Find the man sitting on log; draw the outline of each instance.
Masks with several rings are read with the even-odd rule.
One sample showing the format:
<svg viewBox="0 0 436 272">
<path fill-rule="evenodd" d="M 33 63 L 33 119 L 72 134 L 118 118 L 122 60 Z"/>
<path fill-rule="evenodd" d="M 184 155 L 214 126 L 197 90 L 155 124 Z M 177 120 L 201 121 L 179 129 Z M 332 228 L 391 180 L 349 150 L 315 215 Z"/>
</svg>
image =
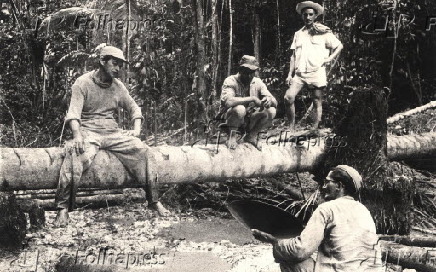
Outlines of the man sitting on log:
<svg viewBox="0 0 436 272">
<path fill-rule="evenodd" d="M 326 202 L 319 205 L 312 215 L 301 235 L 295 238 L 280 240 L 269 234 L 256 230 L 251 230 L 256 239 L 273 244 L 273 254 L 276 261 L 280 263 L 281 271 L 313 271 L 317 272 L 340 271 L 351 271 L 380 272 L 384 271 L 381 259 L 381 250 L 378 244 L 378 238 L 374 221 L 366 207 L 353 198 L 357 196 L 362 184 L 362 179 L 359 173 L 352 167 L 345 165 L 339 165 L 330 171 L 321 189 L 321 193 Z M 311 258 L 318 249 L 316 262 Z"/>
<path fill-rule="evenodd" d="M 121 50 L 112 46 L 104 46 L 100 51 L 99 68 L 83 75 L 76 80 L 72 87 L 72 96 L 66 120 L 69 124 L 73 134 L 73 139 L 66 144 L 66 156 L 61 167 L 59 182 L 55 199 L 55 203 L 58 210 L 55 226 L 62 227 L 68 223 L 68 212 L 75 207 L 75 195 L 83 172 L 88 169 L 97 152 L 102 149 L 112 152 L 122 163 L 126 168 L 144 187 L 149 207 L 155 210 L 162 216 L 170 214 L 158 200 L 157 193 L 152 184 L 146 177 L 146 151 L 148 147 L 138 138 L 140 134 L 142 117 L 141 110 L 131 96 L 122 82 L 117 79 L 120 70 L 126 61 Z M 118 110 L 119 106 L 130 112 L 130 117 L 133 123 L 133 130 L 120 130 L 113 114 Z"/>
<path fill-rule="evenodd" d="M 221 110 L 222 116 L 226 121 L 226 125 L 229 131 L 229 137 L 226 145 L 231 149 L 236 148 L 237 142 L 237 132 L 241 129 L 245 131 L 244 141 L 252 144 L 257 147 L 258 133 L 262 130 L 270 126 L 272 121 L 276 114 L 277 101 L 268 90 L 267 87 L 260 78 L 254 76 L 255 72 L 259 67 L 257 60 L 252 56 L 244 55 L 239 62 L 239 69 L 237 74 L 227 77 L 222 86 L 221 99 Z"/>
<path fill-rule="evenodd" d="M 322 94 L 327 84 L 326 67 L 341 51 L 343 47 L 342 43 L 338 40 L 329 28 L 319 23 L 315 22 L 316 18 L 324 12 L 324 8 L 320 5 L 311 1 L 305 1 L 297 4 L 296 11 L 302 16 L 305 26 L 295 33 L 291 47 L 293 53 L 290 60 L 290 67 L 289 74 L 286 81 L 290 86 L 286 92 L 284 97 L 286 106 L 286 112 L 291 131 L 295 130 L 295 98 L 305 85 L 312 90 L 314 115 L 313 117 L 314 121 L 312 128 L 317 129 L 321 120 L 322 112 Z"/>
</svg>

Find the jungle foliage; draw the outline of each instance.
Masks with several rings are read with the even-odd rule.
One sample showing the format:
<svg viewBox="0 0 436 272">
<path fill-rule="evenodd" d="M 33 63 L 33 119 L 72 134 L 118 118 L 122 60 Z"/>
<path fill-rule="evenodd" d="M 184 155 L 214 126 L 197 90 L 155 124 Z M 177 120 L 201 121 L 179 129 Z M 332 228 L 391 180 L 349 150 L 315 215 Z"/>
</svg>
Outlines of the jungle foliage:
<svg viewBox="0 0 436 272">
<path fill-rule="evenodd" d="M 13 147 L 40 147 L 60 145 L 68 135 L 68 130 L 63 128 L 63 119 L 68 106 L 71 85 L 75 79 L 96 64 L 95 47 L 103 42 L 121 47 L 131 62 L 122 78 L 142 109 L 145 117 L 144 136 L 187 128 L 188 133 L 200 129 L 214 116 L 219 105 L 220 85 L 227 75 L 236 72 L 237 62 L 243 54 L 259 55 L 261 66 L 260 74 L 274 95 L 281 101 L 286 88 L 285 81 L 289 69 L 290 45 L 293 33 L 303 26 L 301 20 L 295 11 L 296 0 L 258 0 L 254 1 L 236 0 L 231 1 L 221 0 L 200 1 L 195 0 L 118 0 L 109 2 L 100 0 L 88 1 L 52 1 L 0 0 L 0 62 L 4 68 L 0 70 L 1 117 L 1 145 Z M 330 83 L 326 95 L 324 126 L 332 127 L 345 112 L 344 106 L 352 91 L 359 87 L 376 85 L 390 88 L 389 114 L 434 100 L 436 84 L 436 26 L 427 31 L 428 25 L 436 14 L 436 2 L 428 0 L 397 0 L 389 2 L 380 0 L 327 0 L 323 2 L 327 13 L 319 20 L 333 29 L 345 47 L 339 59 L 329 70 Z M 304 92 L 297 102 L 297 109 L 302 115 L 310 102 Z M 109 13 L 112 20 L 109 28 L 99 28 L 95 23 Z M 117 20 L 138 22 L 136 28 L 116 24 Z M 119 122 L 128 126 L 124 113 L 119 111 Z M 282 103 L 279 107 L 279 117 L 283 114 Z M 86 21 L 94 18 L 94 24 Z"/>
</svg>

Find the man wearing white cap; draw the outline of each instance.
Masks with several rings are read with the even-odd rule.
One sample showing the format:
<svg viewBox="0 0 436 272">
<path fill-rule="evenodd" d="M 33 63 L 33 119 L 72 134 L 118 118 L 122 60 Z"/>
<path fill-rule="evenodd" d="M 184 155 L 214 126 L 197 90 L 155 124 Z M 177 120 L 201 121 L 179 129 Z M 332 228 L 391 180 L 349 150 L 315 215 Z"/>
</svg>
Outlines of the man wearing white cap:
<svg viewBox="0 0 436 272">
<path fill-rule="evenodd" d="M 252 230 L 256 239 L 273 244 L 273 254 L 276 260 L 280 265 L 282 271 L 291 272 L 297 271 L 324 272 L 348 272 L 352 271 L 379 272 L 385 271 L 381 259 L 381 250 L 378 244 L 378 238 L 374 221 L 366 207 L 352 197 L 357 195 L 362 186 L 362 179 L 359 173 L 353 168 L 346 165 L 339 165 L 330 171 L 324 182 L 321 193 L 326 202 L 319 205 L 312 215 L 299 237 L 288 239 L 278 239 L 271 235 L 257 230 Z"/>
<path fill-rule="evenodd" d="M 156 191 L 146 177 L 146 152 L 148 148 L 139 138 L 142 118 L 141 110 L 131 96 L 122 82 L 117 79 L 120 70 L 126 61 L 121 50 L 112 46 L 104 46 L 99 53 L 99 68 L 80 76 L 73 85 L 70 104 L 65 122 L 68 122 L 74 138 L 66 144 L 66 156 L 61 167 L 59 182 L 55 200 L 56 207 L 58 211 L 55 223 L 56 226 L 63 227 L 68 223 L 68 211 L 74 210 L 75 202 L 75 196 L 82 173 L 88 169 L 99 149 L 108 150 L 118 158 L 126 168 L 144 187 L 149 207 L 158 211 L 159 215 L 168 215 L 169 213 L 158 200 Z M 114 116 L 120 106 L 129 112 L 133 126 L 133 130 L 123 130 L 119 128 Z"/>
<path fill-rule="evenodd" d="M 313 129 L 318 129 L 322 114 L 322 93 L 327 83 L 326 71 L 325 66 L 338 56 L 343 47 L 342 43 L 338 40 L 329 28 L 315 21 L 318 16 L 324 13 L 324 8 L 320 5 L 311 1 L 305 1 L 297 4 L 296 11 L 302 16 L 305 26 L 295 33 L 291 46 L 292 54 L 290 62 L 290 70 L 286 81 L 290 86 L 285 95 L 286 112 L 291 131 L 295 129 L 295 105 L 294 107 L 295 98 L 305 85 L 313 91 L 312 95 L 314 115 Z"/>
<path fill-rule="evenodd" d="M 267 87 L 260 78 L 254 76 L 255 72 L 259 67 L 258 61 L 252 56 L 244 55 L 239 62 L 239 69 L 237 74 L 227 77 L 222 85 L 221 100 L 221 112 L 226 120 L 226 125 L 229 130 L 229 137 L 226 145 L 231 149 L 236 148 L 237 142 L 237 132 L 241 127 L 245 126 L 245 132 L 244 141 L 254 145 L 260 150 L 257 142 L 259 132 L 271 125 L 272 120 L 276 114 L 277 101 L 268 90 Z"/>
</svg>

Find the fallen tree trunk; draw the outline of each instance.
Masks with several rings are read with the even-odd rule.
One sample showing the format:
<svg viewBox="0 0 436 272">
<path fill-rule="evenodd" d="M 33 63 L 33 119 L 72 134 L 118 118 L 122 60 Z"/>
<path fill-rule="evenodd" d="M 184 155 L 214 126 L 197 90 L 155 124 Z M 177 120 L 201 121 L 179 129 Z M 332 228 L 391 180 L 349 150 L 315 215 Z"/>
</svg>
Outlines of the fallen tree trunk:
<svg viewBox="0 0 436 272">
<path fill-rule="evenodd" d="M 395 235 L 380 235 L 378 239 L 386 241 L 391 241 L 396 243 L 409 246 L 426 247 L 431 247 L 436 248 L 436 237 L 433 236 L 419 237 L 403 236 Z M 436 249 L 435 252 L 436 254 Z"/>
<path fill-rule="evenodd" d="M 390 124 L 405 118 L 406 117 L 419 113 L 428 109 L 435 108 L 436 106 L 436 101 L 431 101 L 425 105 L 406 111 L 407 112 L 398 113 L 391 117 L 387 119 L 387 123 Z"/>
<path fill-rule="evenodd" d="M 250 144 L 241 144 L 234 150 L 229 150 L 224 145 L 192 146 L 173 147 L 169 146 L 155 147 L 150 148 L 148 153 L 149 165 L 149 172 L 154 180 L 163 183 L 174 183 L 225 180 L 229 178 L 245 178 L 259 176 L 270 176 L 278 173 L 308 171 L 312 170 L 322 157 L 327 148 L 323 140 L 319 140 L 315 146 L 310 143 L 299 146 L 288 144 L 287 146 L 267 144 L 267 139 L 261 139 L 263 146 L 262 153 Z M 52 189 L 56 188 L 62 159 L 62 148 L 1 148 L 1 161 L 0 178 L 2 190 Z M 102 151 L 97 154 L 91 167 L 82 178 L 80 188 L 134 188 L 142 186 L 131 178 L 119 160 L 111 153 Z M 428 133 L 423 135 L 407 136 L 388 136 L 388 157 L 392 159 L 403 158 L 405 154 L 422 156 L 436 153 L 436 133 Z M 413 141 L 423 144 L 412 144 Z M 396 144 L 390 144 L 391 139 Z"/>
<path fill-rule="evenodd" d="M 423 247 L 407 246 L 401 245 L 391 242 L 383 241 L 379 241 L 382 251 L 383 260 L 393 264 L 402 266 L 404 268 L 415 269 L 421 272 L 432 272 L 436 271 L 436 249 Z"/>
<path fill-rule="evenodd" d="M 127 201 L 130 202 L 145 202 L 145 196 L 143 195 L 137 194 L 127 197 L 123 194 L 107 194 L 105 195 L 81 196 L 80 195 L 76 196 L 76 201 L 77 207 L 81 207 L 85 206 L 94 208 L 105 207 L 108 205 L 118 205 L 123 203 Z M 56 210 L 55 202 L 54 197 L 50 199 L 33 199 L 34 202 L 45 210 Z M 17 198 L 17 203 L 20 204 L 25 203 L 31 199 Z"/>
</svg>

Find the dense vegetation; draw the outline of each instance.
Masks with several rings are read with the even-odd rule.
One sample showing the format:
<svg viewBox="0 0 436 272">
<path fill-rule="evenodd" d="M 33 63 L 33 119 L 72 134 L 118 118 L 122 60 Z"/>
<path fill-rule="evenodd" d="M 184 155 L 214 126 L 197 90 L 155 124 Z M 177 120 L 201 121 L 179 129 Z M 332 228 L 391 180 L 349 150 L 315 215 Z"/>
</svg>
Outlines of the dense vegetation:
<svg viewBox="0 0 436 272">
<path fill-rule="evenodd" d="M 104 1 L 36 1 L 31 4 L 23 0 L 3 1 L 0 18 L 0 62 L 4 68 L 0 70 L 1 118 L 1 145 L 13 147 L 32 147 L 57 146 L 68 137 L 68 130 L 63 128 L 63 119 L 67 109 L 71 85 L 76 78 L 95 64 L 94 48 L 102 42 L 122 47 L 131 62 L 122 79 L 127 83 L 132 94 L 142 107 L 146 118 L 144 138 L 156 132 L 160 134 L 187 127 L 188 133 L 203 128 L 203 124 L 212 118 L 217 108 L 220 85 L 227 74 L 235 72 L 239 58 L 244 54 L 252 54 L 259 57 L 262 67 L 260 74 L 272 92 L 281 102 L 286 87 L 284 81 L 288 72 L 289 48 L 293 33 L 303 25 L 295 10 L 296 1 L 279 0 L 233 1 L 214 0 L 208 1 L 184 0 L 117 0 L 108 4 Z M 333 29 L 345 46 L 338 62 L 331 67 L 324 122 L 324 126 L 332 127 L 344 112 L 344 105 L 353 89 L 365 85 L 387 86 L 391 91 L 389 102 L 391 114 L 435 99 L 436 77 L 436 26 L 426 31 L 430 16 L 436 16 L 436 2 L 427 0 L 400 0 L 390 3 L 378 0 L 356 1 L 325 0 L 326 13 L 320 20 Z M 113 22 L 117 20 L 142 22 L 142 28 L 117 27 L 114 23 L 109 30 L 84 23 L 89 18 L 97 19 L 106 13 L 100 7 L 110 12 Z M 304 94 L 297 102 L 297 110 L 301 115 L 310 102 Z M 55 12 L 69 7 L 86 7 L 92 10 L 70 9 L 60 14 Z M 120 112 L 119 121 L 125 125 L 124 114 Z M 281 103 L 278 118 L 284 114 Z M 51 14 L 51 22 L 42 20 Z"/>
</svg>

